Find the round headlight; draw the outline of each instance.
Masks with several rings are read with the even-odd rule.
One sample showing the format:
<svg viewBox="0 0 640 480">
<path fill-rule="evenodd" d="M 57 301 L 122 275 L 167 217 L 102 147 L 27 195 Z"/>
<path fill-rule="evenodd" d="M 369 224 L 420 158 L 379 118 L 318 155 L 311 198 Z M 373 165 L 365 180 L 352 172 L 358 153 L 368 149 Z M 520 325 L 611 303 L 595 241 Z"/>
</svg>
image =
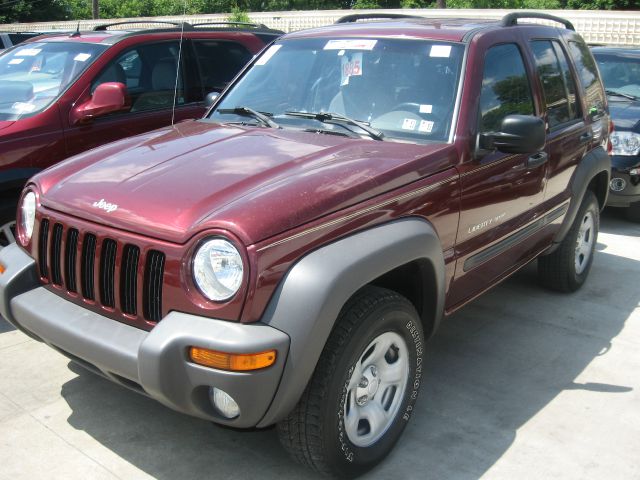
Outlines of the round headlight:
<svg viewBox="0 0 640 480">
<path fill-rule="evenodd" d="M 23 236 L 23 243 L 28 243 L 32 235 L 35 222 L 36 204 L 36 194 L 30 190 L 23 198 L 21 206 L 21 228 Z"/>
<path fill-rule="evenodd" d="M 216 238 L 207 241 L 197 250 L 193 263 L 193 276 L 197 286 L 208 299 L 215 301 L 222 301 L 231 298 L 241 286 L 243 278 L 243 262 L 238 250 L 226 239 Z"/>
</svg>

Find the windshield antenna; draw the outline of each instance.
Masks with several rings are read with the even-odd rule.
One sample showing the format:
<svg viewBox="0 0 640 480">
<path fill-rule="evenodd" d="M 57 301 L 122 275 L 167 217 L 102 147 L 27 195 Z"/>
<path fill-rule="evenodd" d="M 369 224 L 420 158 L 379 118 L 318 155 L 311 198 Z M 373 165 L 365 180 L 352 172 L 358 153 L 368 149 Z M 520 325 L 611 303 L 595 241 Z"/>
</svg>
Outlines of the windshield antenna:
<svg viewBox="0 0 640 480">
<path fill-rule="evenodd" d="M 174 96 L 173 101 L 172 112 L 171 125 L 173 126 L 175 122 L 175 111 L 177 98 L 178 82 L 180 69 L 181 57 L 181 53 L 183 42 L 183 38 L 185 22 L 186 13 L 187 5 L 187 0 L 184 0 L 183 11 L 183 20 L 181 23 L 181 28 L 179 48 L 176 69 L 176 73 L 174 89 Z"/>
<path fill-rule="evenodd" d="M 73 32 L 70 36 L 71 38 L 76 37 L 77 37 L 81 36 L 80 27 L 80 22 L 77 23 L 77 28 L 75 32 Z"/>
</svg>

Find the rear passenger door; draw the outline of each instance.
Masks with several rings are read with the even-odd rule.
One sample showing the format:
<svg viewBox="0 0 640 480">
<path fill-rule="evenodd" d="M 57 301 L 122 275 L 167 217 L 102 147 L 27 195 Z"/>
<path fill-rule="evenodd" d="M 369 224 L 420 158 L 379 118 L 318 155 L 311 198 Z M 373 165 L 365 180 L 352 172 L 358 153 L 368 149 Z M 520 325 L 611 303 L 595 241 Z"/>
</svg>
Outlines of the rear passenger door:
<svg viewBox="0 0 640 480">
<path fill-rule="evenodd" d="M 544 117 L 547 125 L 547 150 L 549 167 L 545 199 L 549 201 L 549 208 L 565 200 L 569 193 L 567 186 L 578 162 L 584 154 L 593 137 L 591 130 L 585 125 L 581 105 L 577 96 L 577 83 L 563 46 L 558 40 L 544 39 L 535 39 L 530 41 L 531 50 L 543 97 L 542 102 L 545 109 Z"/>
<path fill-rule="evenodd" d="M 181 53 L 179 41 L 164 41 L 137 45 L 121 52 L 93 78 L 85 95 L 92 94 L 100 83 L 113 82 L 125 83 L 131 102 L 129 111 L 115 113 L 100 117 L 85 125 L 70 125 L 66 133 L 66 139 L 68 154 L 72 155 L 106 143 L 169 125 L 174 117 L 175 122 L 190 118 L 200 117 L 204 112 L 202 92 L 195 78 L 195 69 L 192 64 L 185 63 L 186 42 Z M 173 110 L 175 94 L 175 115 Z M 179 68 L 177 61 L 181 59 Z"/>
</svg>

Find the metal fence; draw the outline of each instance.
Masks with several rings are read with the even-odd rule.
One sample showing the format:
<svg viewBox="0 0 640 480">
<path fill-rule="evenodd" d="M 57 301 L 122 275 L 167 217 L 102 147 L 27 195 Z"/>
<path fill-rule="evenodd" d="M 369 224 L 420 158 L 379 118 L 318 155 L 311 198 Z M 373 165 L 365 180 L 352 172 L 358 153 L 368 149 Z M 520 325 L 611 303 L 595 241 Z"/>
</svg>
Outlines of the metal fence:
<svg viewBox="0 0 640 480">
<path fill-rule="evenodd" d="M 543 12 L 561 16 L 571 21 L 587 42 L 614 45 L 640 45 L 640 11 L 598 11 L 576 10 L 548 10 Z M 227 20 L 228 14 L 213 14 L 211 15 L 196 15 L 136 18 L 112 20 L 107 19 L 72 21 L 46 22 L 0 25 L 0 30 L 9 31 L 26 31 L 76 30 L 79 22 L 80 29 L 85 30 L 91 29 L 95 26 L 113 21 L 132 21 L 141 23 L 126 26 L 127 28 L 144 27 L 144 22 L 151 20 L 184 21 L 196 23 L 205 22 L 219 22 Z M 354 12 L 345 10 L 327 10 L 322 11 L 271 12 L 259 13 L 249 13 L 249 17 L 254 22 L 287 32 L 330 24 L 342 16 Z M 358 13 L 408 13 L 433 18 L 480 18 L 499 19 L 510 10 L 466 9 L 403 9 L 401 10 L 358 10 Z"/>
</svg>

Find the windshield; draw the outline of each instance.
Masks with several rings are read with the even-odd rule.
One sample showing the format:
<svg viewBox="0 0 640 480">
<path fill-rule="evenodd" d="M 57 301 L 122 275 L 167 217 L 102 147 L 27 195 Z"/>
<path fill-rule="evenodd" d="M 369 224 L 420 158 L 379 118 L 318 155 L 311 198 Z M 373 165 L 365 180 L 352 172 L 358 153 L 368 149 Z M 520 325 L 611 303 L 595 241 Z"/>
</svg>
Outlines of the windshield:
<svg viewBox="0 0 640 480">
<path fill-rule="evenodd" d="M 246 74 L 223 98 L 208 118 L 224 123 L 261 124 L 245 112 L 239 115 L 238 107 L 244 107 L 268 116 L 283 128 L 297 128 L 324 133 L 423 143 L 434 141 L 446 141 L 449 136 L 463 54 L 463 45 L 441 42 L 399 39 L 332 39 L 322 38 L 283 41 L 270 47 L 254 64 Z M 329 113 L 335 115 L 307 115 Z"/>
<path fill-rule="evenodd" d="M 0 55 L 0 120 L 13 120 L 36 113 L 46 108 L 85 70 L 106 47 L 101 45 L 70 42 L 54 42 L 42 43 L 38 42 L 20 45 Z"/>
<path fill-rule="evenodd" d="M 626 95 L 632 98 L 640 98 L 640 55 L 636 55 L 626 54 L 622 52 L 618 55 L 593 53 L 601 73 L 605 87 L 609 93 L 617 93 Z"/>
</svg>

